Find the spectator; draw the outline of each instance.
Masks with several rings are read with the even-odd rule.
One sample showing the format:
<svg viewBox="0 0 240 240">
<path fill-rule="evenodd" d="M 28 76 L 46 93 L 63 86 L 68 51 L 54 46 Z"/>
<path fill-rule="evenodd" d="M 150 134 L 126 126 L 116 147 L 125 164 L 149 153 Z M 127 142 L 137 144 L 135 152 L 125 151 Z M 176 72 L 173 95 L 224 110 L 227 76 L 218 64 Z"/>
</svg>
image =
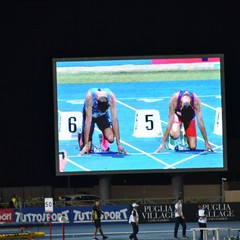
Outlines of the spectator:
<svg viewBox="0 0 240 240">
<path fill-rule="evenodd" d="M 8 207 L 11 208 L 17 208 L 17 195 L 15 194 L 14 193 L 11 199 L 10 199 Z"/>
<path fill-rule="evenodd" d="M 133 209 L 130 216 L 129 221 L 129 222 L 132 226 L 133 231 L 131 235 L 129 236 L 129 240 L 135 239 L 133 240 L 138 240 L 137 235 L 139 231 L 139 225 L 138 227 L 139 220 L 139 216 L 137 210 L 137 209 L 139 205 L 135 203 L 132 204 Z"/>
<path fill-rule="evenodd" d="M 206 228 L 207 226 L 207 216 L 205 212 L 205 209 L 204 209 L 202 204 L 199 204 L 198 207 L 198 220 L 199 228 Z M 203 240 L 203 230 L 200 230 L 200 236 L 199 240 Z"/>
<path fill-rule="evenodd" d="M 182 226 L 182 237 L 183 235 L 182 239 L 188 239 L 186 235 L 186 227 L 185 218 L 183 214 L 182 207 L 183 199 L 180 197 L 179 196 L 177 203 L 175 205 L 175 221 L 174 234 L 174 238 L 177 239 L 181 239 L 177 236 L 178 232 L 179 224 L 183 225 Z"/>
<path fill-rule="evenodd" d="M 101 223 L 101 215 L 105 215 L 105 213 L 101 210 L 100 205 L 100 200 L 95 200 L 95 204 L 92 209 L 92 223 L 94 222 L 95 227 L 94 231 L 94 235 L 93 240 L 97 240 L 98 239 L 97 236 L 98 229 L 101 235 L 102 235 L 103 239 L 107 239 L 108 237 L 105 235 L 104 234 L 102 230 Z"/>
</svg>

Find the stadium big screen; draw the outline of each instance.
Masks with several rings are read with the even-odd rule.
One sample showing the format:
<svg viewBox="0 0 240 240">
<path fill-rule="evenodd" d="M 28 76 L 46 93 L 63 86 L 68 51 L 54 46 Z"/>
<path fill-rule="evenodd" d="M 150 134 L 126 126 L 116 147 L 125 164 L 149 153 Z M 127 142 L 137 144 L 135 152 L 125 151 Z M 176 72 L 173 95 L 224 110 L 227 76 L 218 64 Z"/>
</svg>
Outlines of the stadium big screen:
<svg viewBox="0 0 240 240">
<path fill-rule="evenodd" d="M 109 58 L 61 59 L 53 59 L 55 114 L 56 163 L 56 175 L 63 175 L 131 173 L 156 172 L 221 171 L 227 170 L 224 91 L 224 57 L 221 53 L 215 55 L 173 56 L 156 56 Z M 187 101 L 195 112 L 191 120 L 183 122 L 181 114 L 183 105 Z M 175 128 L 175 132 L 170 132 L 175 138 L 168 137 L 162 147 L 158 150 L 168 125 Z M 172 125 L 169 125 L 169 110 L 171 105 L 175 107 L 170 110 L 175 116 Z M 206 151 L 206 137 L 212 151 Z M 191 142 L 197 143 L 195 149 L 190 146 Z M 90 149 L 86 154 L 82 151 L 86 149 Z M 128 154 L 119 151 L 124 149 Z M 202 126 L 201 115 L 205 127 Z M 202 128 L 206 130 L 204 135 Z M 108 109 L 104 109 L 107 105 Z"/>
</svg>

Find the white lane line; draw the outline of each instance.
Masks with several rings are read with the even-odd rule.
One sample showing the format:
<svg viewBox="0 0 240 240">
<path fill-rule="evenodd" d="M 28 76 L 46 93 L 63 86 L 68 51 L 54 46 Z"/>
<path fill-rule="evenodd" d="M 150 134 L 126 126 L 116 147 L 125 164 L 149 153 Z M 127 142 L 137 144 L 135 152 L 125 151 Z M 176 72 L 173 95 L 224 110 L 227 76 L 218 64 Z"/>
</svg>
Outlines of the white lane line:
<svg viewBox="0 0 240 240">
<path fill-rule="evenodd" d="M 137 109 L 132 107 L 129 105 L 122 102 L 122 101 L 117 100 L 115 101 L 122 105 L 134 111 L 137 111 Z"/>
<path fill-rule="evenodd" d="M 116 155 L 119 153 L 117 152 L 98 152 L 94 153 L 89 153 L 91 154 L 87 156 L 95 155 L 93 156 L 97 155 L 96 154 L 109 156 Z M 148 154 L 163 155 L 167 155 L 172 154 L 168 151 L 167 153 L 167 151 L 163 151 L 158 153 L 153 152 L 149 153 L 151 152 L 145 152 Z M 128 152 L 126 156 L 140 156 L 138 155 L 142 156 L 144 154 L 141 152 Z M 75 155 L 72 155 L 68 157 L 72 158 L 78 158 L 81 156 Z M 118 155 L 126 155 L 122 153 L 120 154 Z"/>
<path fill-rule="evenodd" d="M 153 156 L 149 153 L 146 152 L 131 145 L 124 141 L 120 141 L 124 144 L 140 152 L 138 153 L 128 154 L 131 155 L 136 155 L 143 154 L 162 164 L 166 166 L 166 167 L 170 167 L 172 166 L 159 159 Z M 67 161 L 81 169 L 85 171 L 92 171 L 84 167 L 69 159 Z M 70 156 L 68 157 L 75 158 L 82 158 L 79 156 Z M 170 154 L 166 152 L 165 152 L 164 154 Z"/>
<path fill-rule="evenodd" d="M 215 108 L 210 105 L 206 104 L 202 102 L 202 105 L 216 111 L 218 109 Z"/>
<path fill-rule="evenodd" d="M 189 157 L 176 162 L 168 167 L 164 168 L 167 169 L 170 167 L 171 167 L 171 168 L 176 166 L 177 165 L 187 161 L 194 158 L 198 157 L 200 155 L 208 153 L 204 151 L 200 153 L 198 153 Z M 222 146 L 217 146 L 219 147 L 214 148 L 214 150 L 220 148 L 222 148 Z"/>
<path fill-rule="evenodd" d="M 219 146 L 211 142 L 209 142 L 210 145 L 216 147 L 214 148 L 219 148 Z M 205 142 L 203 138 L 199 137 L 196 138 L 199 140 Z"/>
<path fill-rule="evenodd" d="M 194 155 L 188 158 L 182 160 L 171 165 L 151 155 L 151 154 L 144 151 L 138 148 L 137 148 L 130 144 L 122 140 L 120 140 L 122 143 L 139 152 L 145 155 L 162 164 L 166 166 L 165 170 L 166 169 L 170 168 L 174 168 L 175 165 L 177 165 L 182 162 L 188 161 L 188 160 L 193 158 L 204 153 L 205 152 L 195 155 Z M 127 104 L 126 104 L 121 101 L 117 100 L 118 103 L 134 111 L 137 111 L 137 109 L 132 107 Z M 75 163 L 74 165 L 75 165 L 81 168 L 82 169 L 86 169 L 86 171 L 90 171 L 90 170 L 83 167 L 82 166 Z M 101 133 L 101 131 L 99 129 L 95 128 L 95 130 Z M 205 104 L 205 106 L 208 106 L 210 108 L 212 107 Z M 162 121 L 163 122 L 167 124 L 166 122 Z M 212 109 L 214 109 L 213 107 Z M 202 138 L 201 140 L 203 140 Z M 72 163 L 74 163 L 73 161 Z"/>
<path fill-rule="evenodd" d="M 78 164 L 70 159 L 67 159 L 68 162 L 83 170 L 86 171 L 92 171 Z"/>
<path fill-rule="evenodd" d="M 161 160 L 142 150 L 138 148 L 137 148 L 130 144 L 122 140 L 120 140 L 120 142 L 139 152 L 147 156 L 160 163 L 166 166 L 168 166 L 170 165 Z M 99 129 L 95 128 L 95 130 L 101 133 L 101 131 Z"/>
<path fill-rule="evenodd" d="M 144 151 L 131 145 L 132 144 L 128 144 L 127 142 L 121 140 L 122 143 L 130 147 L 143 154 L 162 164 L 168 167 L 170 167 L 172 166 L 163 161 L 159 159 Z"/>
<path fill-rule="evenodd" d="M 170 165 L 159 159 L 151 155 L 151 154 L 144 151 L 138 148 L 137 148 L 130 144 L 122 140 L 120 140 L 120 142 L 139 152 L 147 156 L 160 163 L 166 166 L 170 166 Z M 81 166 L 75 163 L 74 165 L 75 165 L 83 169 L 84 167 Z M 95 128 L 95 130 L 101 133 L 101 131 L 97 128 Z M 71 157 L 79 157 L 77 156 L 68 156 Z M 87 171 L 91 171 L 89 170 L 85 168 L 86 170 Z M 73 161 L 72 163 L 74 163 Z"/>
</svg>

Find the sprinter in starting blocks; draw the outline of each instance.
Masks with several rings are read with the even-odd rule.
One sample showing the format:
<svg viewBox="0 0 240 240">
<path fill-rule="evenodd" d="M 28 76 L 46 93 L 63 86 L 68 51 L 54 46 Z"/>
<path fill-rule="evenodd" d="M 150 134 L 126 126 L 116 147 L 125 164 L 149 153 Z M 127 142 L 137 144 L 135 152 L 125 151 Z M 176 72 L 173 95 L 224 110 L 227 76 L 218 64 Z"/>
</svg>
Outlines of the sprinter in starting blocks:
<svg viewBox="0 0 240 240">
<path fill-rule="evenodd" d="M 110 146 L 109 142 L 105 138 L 103 133 L 99 134 L 98 135 L 99 143 L 97 144 L 91 143 L 91 148 L 90 153 L 105 153 L 110 152 Z M 78 134 L 78 148 L 81 152 L 82 147 L 81 146 L 83 145 L 82 140 L 82 136 L 80 131 Z"/>
<path fill-rule="evenodd" d="M 189 147 L 187 142 L 187 138 L 183 127 L 182 126 L 180 133 L 180 137 L 176 139 L 174 139 L 169 135 L 166 142 L 165 143 L 165 148 L 168 150 L 174 150 L 178 151 L 189 150 Z"/>
<path fill-rule="evenodd" d="M 168 122 L 167 126 L 163 135 L 162 141 L 156 151 L 156 152 L 160 152 L 162 150 L 166 150 L 165 146 L 168 139 L 171 138 L 177 140 L 180 136 L 180 131 L 183 124 L 185 132 L 189 149 L 192 150 L 196 150 L 197 142 L 197 133 L 196 128 L 195 115 L 201 133 L 203 137 L 205 144 L 205 148 L 204 146 L 205 151 L 214 151 L 209 142 L 208 143 L 208 138 L 207 134 L 202 115 L 202 106 L 201 101 L 197 94 L 188 90 L 181 90 L 173 94 L 169 104 Z"/>
<path fill-rule="evenodd" d="M 110 89 L 106 88 L 92 88 L 87 91 L 82 112 L 83 116 L 82 127 L 79 144 L 81 149 L 80 156 L 90 152 L 92 148 L 92 138 L 94 131 L 95 123 L 104 136 L 104 139 L 102 139 L 103 144 L 106 138 L 109 143 L 113 143 L 115 139 L 117 145 L 118 153 L 122 153 L 126 154 L 127 153 L 121 143 L 120 138 L 120 128 L 119 123 L 117 117 L 116 102 L 116 98 L 114 93 Z"/>
</svg>

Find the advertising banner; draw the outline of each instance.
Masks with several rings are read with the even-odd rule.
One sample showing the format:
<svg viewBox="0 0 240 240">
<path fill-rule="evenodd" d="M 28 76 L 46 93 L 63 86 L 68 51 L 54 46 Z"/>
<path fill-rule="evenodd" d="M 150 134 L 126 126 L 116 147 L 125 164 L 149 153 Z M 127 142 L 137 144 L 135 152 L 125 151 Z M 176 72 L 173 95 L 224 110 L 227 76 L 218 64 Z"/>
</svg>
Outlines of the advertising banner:
<svg viewBox="0 0 240 240">
<path fill-rule="evenodd" d="M 53 212 L 46 212 L 44 208 L 34 208 L 12 209 L 0 209 L 0 222 L 11 222 L 15 223 L 26 222 L 49 222 L 50 220 L 54 224 L 60 223 L 64 219 L 66 220 L 65 224 L 69 225 L 82 224 L 91 224 L 91 218 L 92 206 L 82 206 L 80 207 L 54 207 Z M 174 215 L 175 213 L 174 204 L 152 204 L 150 205 L 140 205 L 138 208 L 140 223 L 169 223 L 174 222 Z M 233 203 L 203 203 L 203 207 L 204 207 L 208 216 L 208 222 L 221 221 L 240 221 L 240 203 Z M 129 215 L 131 211 L 131 207 L 127 205 L 123 205 L 119 206 L 102 206 L 102 210 L 107 214 L 102 216 L 102 224 L 106 223 L 110 224 L 117 223 L 128 223 Z M 198 204 L 183 204 L 183 212 L 187 222 L 197 222 Z"/>
<path fill-rule="evenodd" d="M 55 207 L 53 213 L 45 212 L 44 208 L 26 208 L 21 210 L 15 209 L 14 218 L 15 222 L 49 222 L 51 218 L 52 223 L 59 223 L 63 216 L 66 220 L 66 224 L 69 225 L 80 224 L 84 224 L 91 223 L 91 217 L 92 207 L 85 206 L 83 207 Z M 128 206 L 122 205 L 124 206 L 102 206 L 102 210 L 107 214 L 102 217 L 102 223 L 121 223 L 128 222 Z"/>
<path fill-rule="evenodd" d="M 176 204 L 161 204 L 157 205 L 143 205 L 139 206 L 139 214 L 141 223 L 153 223 L 174 222 L 175 207 L 173 206 Z M 202 203 L 208 217 L 208 221 L 235 221 L 240 220 L 240 203 L 234 203 Z M 198 204 L 183 204 L 183 213 L 185 217 L 187 222 L 193 222 L 197 221 Z"/>
<path fill-rule="evenodd" d="M 0 209 L 0 220 L 1 224 L 3 222 L 14 222 L 14 210 L 12 209 Z"/>
</svg>

